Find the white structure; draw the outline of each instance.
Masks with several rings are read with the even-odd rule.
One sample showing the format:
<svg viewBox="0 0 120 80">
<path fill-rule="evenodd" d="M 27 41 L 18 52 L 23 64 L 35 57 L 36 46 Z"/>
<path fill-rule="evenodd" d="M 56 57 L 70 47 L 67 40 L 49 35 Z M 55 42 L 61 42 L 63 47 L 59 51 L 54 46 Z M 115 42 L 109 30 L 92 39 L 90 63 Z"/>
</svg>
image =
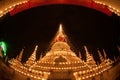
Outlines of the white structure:
<svg viewBox="0 0 120 80">
<path fill-rule="evenodd" d="M 102 58 L 101 59 L 102 55 L 100 55 L 100 50 L 99 53 L 101 60 L 101 64 L 97 65 L 93 58 L 93 56 L 89 54 L 89 52 L 86 46 L 84 46 L 86 53 L 86 62 L 81 59 L 82 58 L 77 57 L 75 53 L 71 50 L 69 44 L 67 42 L 67 38 L 63 31 L 62 26 L 61 24 L 60 27 L 56 36 L 54 40 L 51 48 L 46 54 L 43 58 L 41 53 L 41 55 L 39 60 L 37 62 L 35 57 L 36 55 L 36 51 L 38 46 L 37 45 L 33 53 L 28 60 L 24 66 L 20 61 L 21 60 L 13 59 L 9 61 L 11 68 L 12 68 L 17 72 L 18 72 L 27 78 L 28 77 L 32 80 L 66 80 L 99 80 L 103 80 L 100 78 L 104 78 L 103 75 L 104 71 L 105 72 L 112 67 L 112 61 L 110 59 L 106 59 Z"/>
</svg>

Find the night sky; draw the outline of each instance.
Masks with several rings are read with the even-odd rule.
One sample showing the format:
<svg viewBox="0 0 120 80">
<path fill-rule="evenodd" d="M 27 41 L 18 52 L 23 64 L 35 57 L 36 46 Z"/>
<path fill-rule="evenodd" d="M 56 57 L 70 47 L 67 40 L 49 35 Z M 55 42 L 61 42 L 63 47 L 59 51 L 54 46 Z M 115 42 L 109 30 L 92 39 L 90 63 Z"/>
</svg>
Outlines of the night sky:
<svg viewBox="0 0 120 80">
<path fill-rule="evenodd" d="M 105 14 L 95 10 L 88 8 L 79 6 L 63 5 L 50 5 L 48 6 L 42 6 L 30 9 L 19 13 L 13 16 L 9 16 L 9 14 L 6 15 L 0 22 L 1 31 L 0 36 L 0 40 L 4 40 L 7 42 L 8 46 L 8 56 L 11 58 L 16 56 L 21 50 L 23 48 L 25 49 L 24 56 L 24 57 L 28 57 L 32 52 L 34 49 L 35 45 L 38 45 L 39 47 L 38 52 L 38 56 L 41 52 L 43 53 L 47 50 L 58 29 L 60 23 L 62 23 L 64 28 L 65 33 L 68 35 L 68 38 L 72 45 L 72 49 L 76 52 L 78 52 L 80 49 L 81 53 L 83 50 L 83 46 L 86 45 L 91 53 L 96 54 L 97 54 L 96 51 L 98 47 L 102 52 L 103 47 L 105 49 L 107 53 L 110 57 L 114 55 L 118 56 L 119 54 L 117 49 L 117 45 L 119 45 L 120 41 L 119 26 L 120 28 L 120 17 L 116 16 L 118 15 L 113 14 L 113 16 L 109 16 Z"/>
</svg>

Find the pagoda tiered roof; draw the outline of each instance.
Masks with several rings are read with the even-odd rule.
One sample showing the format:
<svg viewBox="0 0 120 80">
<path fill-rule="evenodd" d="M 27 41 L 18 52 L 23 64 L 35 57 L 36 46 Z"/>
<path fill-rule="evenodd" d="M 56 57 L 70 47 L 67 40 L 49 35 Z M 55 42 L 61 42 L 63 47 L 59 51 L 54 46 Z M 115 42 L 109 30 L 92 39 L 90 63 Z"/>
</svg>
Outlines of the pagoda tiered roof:
<svg viewBox="0 0 120 80">
<path fill-rule="evenodd" d="M 71 46 L 68 43 L 67 37 L 64 32 L 62 28 L 62 25 L 60 25 L 59 29 L 56 36 L 55 37 L 50 49 L 43 58 L 41 53 L 40 59 L 36 61 L 36 55 L 37 47 L 39 46 L 36 46 L 34 51 L 33 53 L 28 60 L 27 62 L 26 60 L 26 64 L 22 64 L 20 61 L 21 61 L 21 56 L 19 56 L 20 58 L 20 60 L 18 59 L 13 59 L 8 62 L 10 63 L 12 68 L 13 68 L 17 71 L 23 74 L 23 75 L 27 75 L 27 76 L 32 78 L 45 80 L 50 79 L 59 79 L 57 78 L 61 77 L 61 79 L 72 78 L 74 80 L 82 80 L 94 77 L 102 73 L 111 68 L 112 61 L 105 56 L 107 56 L 105 51 L 103 50 L 105 58 L 105 60 L 102 56 L 100 52 L 101 51 L 97 51 L 99 52 L 99 56 L 101 60 L 101 64 L 97 65 L 93 57 L 89 52 L 86 46 L 84 46 L 86 53 L 86 61 L 82 60 L 81 57 L 76 57 L 78 56 L 71 50 Z M 60 74 L 64 73 L 63 76 Z M 23 54 L 23 52 L 19 54 Z M 78 55 L 80 56 L 80 54 Z M 67 76 L 68 75 L 70 76 Z"/>
</svg>

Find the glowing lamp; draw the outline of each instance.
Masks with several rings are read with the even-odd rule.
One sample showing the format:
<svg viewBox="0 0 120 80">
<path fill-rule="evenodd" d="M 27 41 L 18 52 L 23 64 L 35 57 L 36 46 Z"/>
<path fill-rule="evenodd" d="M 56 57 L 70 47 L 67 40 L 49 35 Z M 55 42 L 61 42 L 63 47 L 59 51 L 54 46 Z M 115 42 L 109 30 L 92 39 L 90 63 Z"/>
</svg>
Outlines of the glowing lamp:
<svg viewBox="0 0 120 80">
<path fill-rule="evenodd" d="M 4 56 L 6 56 L 7 50 L 7 46 L 5 42 L 1 41 L 0 44 L 1 49 L 2 48 Z"/>
</svg>

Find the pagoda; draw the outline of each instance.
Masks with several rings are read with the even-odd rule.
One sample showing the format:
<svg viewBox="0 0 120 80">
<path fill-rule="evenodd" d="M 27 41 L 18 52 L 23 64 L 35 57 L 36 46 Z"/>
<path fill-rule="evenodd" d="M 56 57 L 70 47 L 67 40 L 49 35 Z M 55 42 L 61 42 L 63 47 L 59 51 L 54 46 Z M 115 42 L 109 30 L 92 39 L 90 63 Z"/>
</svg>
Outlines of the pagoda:
<svg viewBox="0 0 120 80">
<path fill-rule="evenodd" d="M 20 59 L 14 59 L 14 58 L 9 61 L 10 65 L 10 67 L 14 69 L 17 72 L 24 76 L 24 78 L 25 80 L 28 76 L 30 79 L 31 80 L 93 80 L 97 79 L 98 80 L 98 76 L 102 74 L 104 74 L 105 71 L 109 70 L 112 66 L 113 61 L 111 61 L 108 57 L 107 59 L 106 55 L 104 59 L 99 50 L 98 52 L 100 59 L 101 63 L 100 64 L 96 64 L 96 63 L 92 55 L 93 54 L 90 54 L 86 46 L 84 46 L 86 54 L 86 61 L 82 60 L 82 56 L 80 52 L 79 54 L 79 58 L 76 54 L 76 53 L 71 50 L 71 46 L 68 44 L 68 40 L 67 37 L 64 32 L 61 23 L 60 26 L 56 36 L 55 37 L 53 41 L 49 51 L 48 52 L 47 51 L 45 56 L 40 55 L 40 59 L 36 60 L 36 53 L 38 46 L 36 46 L 34 51 L 28 59 L 25 64 L 22 64 L 21 61 L 21 55 L 20 57 L 19 55 Z M 20 54 L 20 56 L 23 52 L 23 49 Z M 103 49 L 105 55 L 106 54 L 104 50 Z"/>
</svg>

